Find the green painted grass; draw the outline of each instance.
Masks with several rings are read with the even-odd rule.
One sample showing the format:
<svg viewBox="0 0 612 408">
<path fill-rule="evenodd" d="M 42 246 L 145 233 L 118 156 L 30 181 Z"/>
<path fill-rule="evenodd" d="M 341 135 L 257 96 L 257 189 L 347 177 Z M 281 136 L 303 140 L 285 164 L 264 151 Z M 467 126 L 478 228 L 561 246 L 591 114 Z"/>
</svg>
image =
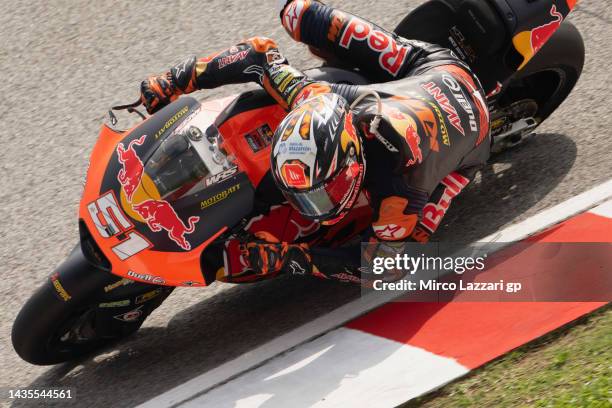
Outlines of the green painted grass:
<svg viewBox="0 0 612 408">
<path fill-rule="evenodd" d="M 612 407 L 612 307 L 607 306 L 602 309 L 568 327 L 562 328 L 516 350 L 473 372 L 466 377 L 448 385 L 432 393 L 404 404 L 402 408 L 423 407 L 584 407 L 605 408 Z"/>
</svg>

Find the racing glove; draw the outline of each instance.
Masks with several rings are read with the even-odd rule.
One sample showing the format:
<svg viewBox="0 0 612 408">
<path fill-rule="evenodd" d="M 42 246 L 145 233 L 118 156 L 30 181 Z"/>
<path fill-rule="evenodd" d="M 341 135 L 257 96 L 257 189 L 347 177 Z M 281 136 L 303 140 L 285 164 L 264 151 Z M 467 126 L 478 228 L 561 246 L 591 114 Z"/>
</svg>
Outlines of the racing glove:
<svg viewBox="0 0 612 408">
<path fill-rule="evenodd" d="M 280 273 L 289 273 L 295 275 L 308 275 L 312 274 L 312 265 L 307 244 L 289 244 L 285 242 L 279 242 L 273 235 L 266 232 L 259 232 L 254 235 L 260 239 L 242 244 L 240 248 L 243 254 L 243 258 L 247 261 L 249 269 L 260 275 L 266 275 Z"/>
<path fill-rule="evenodd" d="M 153 114 L 180 96 L 183 92 L 175 86 L 170 72 L 165 73 L 165 74 L 149 77 L 141 83 L 141 101 L 149 114 Z"/>
<path fill-rule="evenodd" d="M 146 108 L 149 114 L 154 113 L 178 98 L 181 94 L 188 94 L 198 89 L 196 81 L 197 65 L 197 61 L 195 56 L 191 56 L 170 69 L 168 72 L 158 75 L 149 77 L 141 83 L 141 101 Z"/>
</svg>

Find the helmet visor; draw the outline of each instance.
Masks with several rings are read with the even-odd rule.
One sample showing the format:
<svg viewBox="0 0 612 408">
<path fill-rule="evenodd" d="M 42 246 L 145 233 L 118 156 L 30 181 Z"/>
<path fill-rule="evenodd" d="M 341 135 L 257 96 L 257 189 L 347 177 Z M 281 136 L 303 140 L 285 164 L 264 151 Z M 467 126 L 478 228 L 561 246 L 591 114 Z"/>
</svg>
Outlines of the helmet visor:
<svg viewBox="0 0 612 408">
<path fill-rule="evenodd" d="M 323 219 L 334 216 L 345 207 L 347 203 L 352 197 L 361 176 L 360 174 L 361 170 L 358 163 L 355 162 L 345 167 L 338 173 L 328 181 L 308 191 L 302 192 L 293 191 L 289 192 L 285 191 L 284 194 L 290 204 L 302 214 L 310 218 Z"/>
</svg>

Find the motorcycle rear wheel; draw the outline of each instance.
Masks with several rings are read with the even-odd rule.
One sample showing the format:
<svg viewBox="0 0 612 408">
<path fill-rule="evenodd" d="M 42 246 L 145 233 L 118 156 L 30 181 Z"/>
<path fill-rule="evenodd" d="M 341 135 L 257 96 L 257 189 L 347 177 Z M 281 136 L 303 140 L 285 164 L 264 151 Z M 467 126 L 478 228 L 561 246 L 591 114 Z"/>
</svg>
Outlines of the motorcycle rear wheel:
<svg viewBox="0 0 612 408">
<path fill-rule="evenodd" d="M 564 101 L 569 95 L 578 81 L 583 68 L 585 56 L 584 42 L 580 33 L 574 25 L 566 20 L 543 47 L 524 68 L 516 73 L 508 82 L 500 94 L 496 96 L 493 105 L 492 113 L 503 110 L 522 101 L 530 101 L 535 102 L 537 108 L 533 116 L 538 125 L 548 118 Z"/>
</svg>

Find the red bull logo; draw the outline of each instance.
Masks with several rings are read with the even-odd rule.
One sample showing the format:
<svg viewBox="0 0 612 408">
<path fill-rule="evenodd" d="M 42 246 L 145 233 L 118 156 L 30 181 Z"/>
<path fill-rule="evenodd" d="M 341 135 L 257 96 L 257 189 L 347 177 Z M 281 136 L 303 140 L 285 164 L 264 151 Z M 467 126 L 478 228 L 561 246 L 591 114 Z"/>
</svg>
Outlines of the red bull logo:
<svg viewBox="0 0 612 408">
<path fill-rule="evenodd" d="M 122 186 L 128 200 L 131 201 L 133 195 L 140 183 L 144 169 L 143 164 L 139 157 L 134 150 L 134 146 L 140 146 L 145 142 L 146 135 L 142 135 L 139 139 L 135 139 L 131 141 L 126 149 L 122 143 L 118 144 L 116 151 L 117 151 L 118 159 L 123 168 L 119 171 L 117 179 Z"/>
<path fill-rule="evenodd" d="M 397 76 L 408 54 L 409 48 L 399 43 L 392 37 L 386 33 L 375 29 L 373 25 L 354 16 L 347 25 L 342 34 L 339 41 L 339 45 L 344 48 L 349 49 L 353 41 L 365 42 L 369 48 L 379 54 L 379 66 L 393 76 Z"/>
<path fill-rule="evenodd" d="M 421 163 L 423 158 L 422 156 L 422 152 L 420 148 L 420 138 L 418 134 L 412 126 L 408 126 L 405 133 L 404 137 L 412 155 L 412 159 L 407 160 L 406 167 L 411 166 L 417 163 Z"/>
<path fill-rule="evenodd" d="M 194 216 L 189 217 L 187 221 L 188 226 L 186 226 L 169 203 L 164 200 L 147 200 L 133 206 L 133 209 L 145 220 L 149 228 L 154 232 L 158 232 L 163 229 L 167 231 L 169 238 L 186 251 L 191 249 L 191 244 L 186 240 L 185 235 L 192 233 L 195 229 L 195 224 L 199 221 L 200 217 Z"/>
<path fill-rule="evenodd" d="M 422 152 L 420 146 L 421 139 L 416 130 L 416 122 L 411 116 L 401 111 L 397 108 L 393 106 L 383 105 L 383 111 L 396 131 L 403 136 L 407 146 L 409 149 L 412 157 L 406 161 L 406 166 L 410 166 L 414 164 L 422 162 Z M 408 104 L 404 106 L 410 107 Z"/>
<path fill-rule="evenodd" d="M 556 5 L 553 5 L 550 11 L 550 15 L 555 19 L 548 23 L 541 26 L 537 27 L 531 31 L 531 47 L 534 54 L 538 52 L 544 44 L 552 35 L 559 27 L 563 19 L 563 15 L 557 11 Z"/>
<path fill-rule="evenodd" d="M 553 20 L 543 25 L 535 27 L 535 28 L 529 31 L 524 31 L 516 35 L 513 39 L 513 43 L 518 52 L 525 58 L 519 69 L 523 68 L 527 63 L 543 46 L 550 38 L 559 27 L 563 21 L 564 17 L 558 10 L 555 4 L 553 4 L 549 13 L 553 18 Z"/>
</svg>

